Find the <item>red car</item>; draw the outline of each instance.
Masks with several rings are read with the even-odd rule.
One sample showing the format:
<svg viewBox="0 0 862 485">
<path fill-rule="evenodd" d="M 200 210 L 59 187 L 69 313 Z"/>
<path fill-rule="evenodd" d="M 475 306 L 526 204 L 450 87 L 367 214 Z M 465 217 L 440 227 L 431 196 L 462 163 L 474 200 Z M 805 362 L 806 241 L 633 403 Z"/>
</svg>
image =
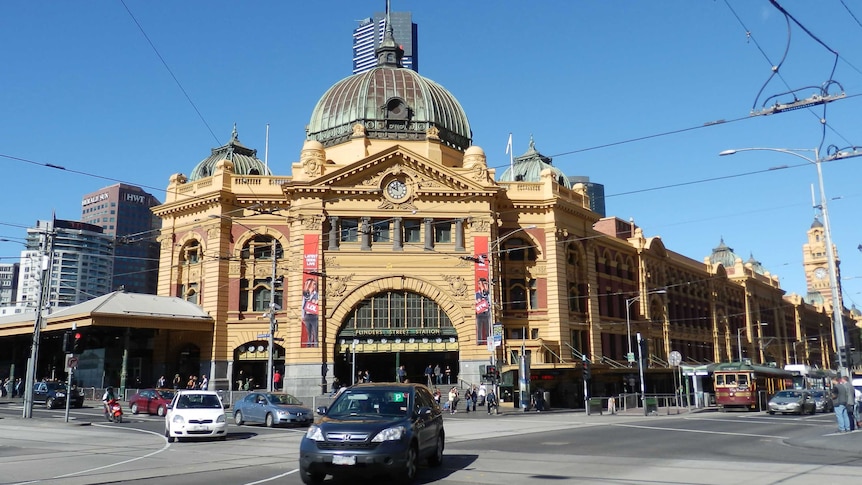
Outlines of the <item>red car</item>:
<svg viewBox="0 0 862 485">
<path fill-rule="evenodd" d="M 155 414 L 159 416 L 164 416 L 166 412 L 167 407 L 174 397 L 174 391 L 167 389 L 143 389 L 129 399 L 129 405 L 130 409 L 133 414 L 138 414 L 142 412 L 150 414 Z"/>
</svg>

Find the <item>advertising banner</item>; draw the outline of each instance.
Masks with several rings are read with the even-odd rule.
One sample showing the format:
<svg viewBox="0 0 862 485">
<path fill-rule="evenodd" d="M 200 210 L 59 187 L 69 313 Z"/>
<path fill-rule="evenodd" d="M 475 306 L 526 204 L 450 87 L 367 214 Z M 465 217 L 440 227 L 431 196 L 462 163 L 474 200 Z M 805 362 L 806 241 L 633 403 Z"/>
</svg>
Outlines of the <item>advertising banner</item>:
<svg viewBox="0 0 862 485">
<path fill-rule="evenodd" d="M 477 342 L 480 346 L 487 344 L 491 330 L 491 301 L 489 279 L 488 237 L 484 236 L 478 236 L 474 238 L 474 248 L 477 260 L 476 260 L 474 269 L 475 285 L 475 301 L 476 323 Z"/>
<path fill-rule="evenodd" d="M 303 267 L 303 283 L 301 313 L 302 326 L 301 337 L 301 347 L 307 348 L 318 347 L 319 317 L 319 294 L 318 287 L 319 261 L 318 254 L 319 234 L 306 234 L 304 238 Z"/>
</svg>

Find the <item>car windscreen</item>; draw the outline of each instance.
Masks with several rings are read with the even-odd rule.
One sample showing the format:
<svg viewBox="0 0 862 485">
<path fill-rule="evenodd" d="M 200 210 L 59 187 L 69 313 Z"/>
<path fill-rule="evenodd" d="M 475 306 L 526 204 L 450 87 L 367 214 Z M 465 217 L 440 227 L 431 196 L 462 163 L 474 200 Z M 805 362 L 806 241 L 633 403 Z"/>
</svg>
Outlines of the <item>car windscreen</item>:
<svg viewBox="0 0 862 485">
<path fill-rule="evenodd" d="M 406 416 L 409 405 L 409 393 L 396 390 L 352 389 L 344 392 L 337 398 L 327 412 L 328 416 L 358 416 L 363 415 L 400 416 Z"/>
<path fill-rule="evenodd" d="M 275 404 L 286 405 L 298 405 L 302 404 L 298 399 L 291 395 L 285 394 L 268 394 L 268 399 L 271 403 Z"/>
<path fill-rule="evenodd" d="M 776 394 L 775 397 L 780 398 L 799 398 L 802 394 L 798 391 L 792 391 L 784 390 L 786 391 L 781 391 Z"/>
<path fill-rule="evenodd" d="M 217 396 L 206 394 L 183 394 L 178 398 L 176 408 L 181 409 L 218 409 L 222 408 L 221 403 Z"/>
<path fill-rule="evenodd" d="M 173 391 L 161 391 L 161 390 L 157 393 L 164 399 L 169 401 L 172 400 L 175 394 Z"/>
</svg>

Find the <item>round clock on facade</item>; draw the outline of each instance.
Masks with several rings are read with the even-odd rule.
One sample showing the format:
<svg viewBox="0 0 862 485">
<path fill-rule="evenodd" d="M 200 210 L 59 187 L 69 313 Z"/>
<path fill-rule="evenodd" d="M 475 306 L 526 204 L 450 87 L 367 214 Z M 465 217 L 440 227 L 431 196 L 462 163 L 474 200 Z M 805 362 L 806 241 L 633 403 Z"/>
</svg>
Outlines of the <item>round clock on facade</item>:
<svg viewBox="0 0 862 485">
<path fill-rule="evenodd" d="M 823 279 L 827 276 L 827 272 L 826 269 L 822 268 L 818 268 L 814 271 L 814 275 L 817 279 L 821 280 Z"/>
<path fill-rule="evenodd" d="M 404 199 L 407 195 L 407 188 L 406 184 L 402 181 L 398 179 L 394 179 L 388 183 L 386 187 L 386 191 L 387 195 L 393 199 L 398 200 Z"/>
</svg>

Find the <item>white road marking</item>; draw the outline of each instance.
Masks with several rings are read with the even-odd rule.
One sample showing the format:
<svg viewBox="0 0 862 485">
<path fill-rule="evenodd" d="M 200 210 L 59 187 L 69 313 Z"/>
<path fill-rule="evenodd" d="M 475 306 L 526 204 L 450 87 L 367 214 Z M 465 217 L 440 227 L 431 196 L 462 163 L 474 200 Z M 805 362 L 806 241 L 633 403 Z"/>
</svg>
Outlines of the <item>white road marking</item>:
<svg viewBox="0 0 862 485">
<path fill-rule="evenodd" d="M 160 449 L 146 454 L 142 456 L 125 460 L 111 464 L 89 469 L 54 477 L 54 479 L 70 477 L 101 470 L 133 462 L 153 456 L 167 450 L 170 446 L 165 437 L 161 434 L 146 430 L 141 430 L 133 428 L 118 428 L 110 425 L 94 424 L 93 426 L 103 427 L 125 431 L 130 431 L 151 434 L 157 436 L 165 441 L 165 445 Z"/>
<path fill-rule="evenodd" d="M 243 485 L 255 485 L 284 477 L 295 473 L 299 471 L 298 469 L 295 469 L 288 472 L 268 478 L 260 480 L 253 482 L 249 482 Z"/>
<path fill-rule="evenodd" d="M 614 424 L 611 426 L 624 427 L 646 429 L 675 432 L 683 432 L 703 434 L 725 435 L 734 436 L 740 436 L 764 438 L 777 439 L 787 439 L 790 437 L 782 436 L 768 435 L 744 433 L 701 430 L 665 428 L 654 426 L 650 426 L 627 424 Z"/>
</svg>

